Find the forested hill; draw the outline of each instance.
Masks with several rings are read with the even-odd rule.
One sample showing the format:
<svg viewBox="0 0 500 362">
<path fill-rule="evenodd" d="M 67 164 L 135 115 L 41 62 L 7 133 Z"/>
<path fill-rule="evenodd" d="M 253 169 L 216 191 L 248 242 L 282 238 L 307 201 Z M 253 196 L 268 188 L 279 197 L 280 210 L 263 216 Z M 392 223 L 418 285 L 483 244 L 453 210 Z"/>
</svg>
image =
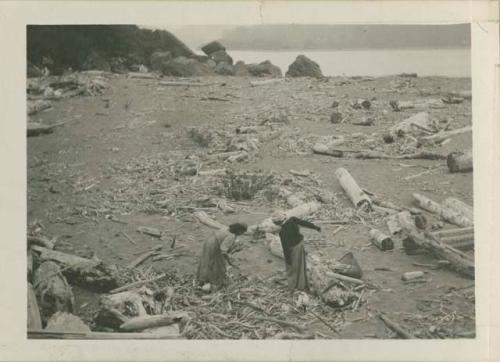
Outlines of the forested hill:
<svg viewBox="0 0 500 362">
<path fill-rule="evenodd" d="M 228 49 L 254 49 L 269 50 L 292 49 L 343 49 L 366 48 L 378 49 L 387 48 L 418 48 L 441 47 L 463 47 L 470 46 L 470 24 L 444 25 L 302 25 L 296 24 L 294 25 L 263 25 L 238 27 L 225 32 L 221 41 Z"/>
<path fill-rule="evenodd" d="M 145 63 L 154 50 L 168 50 L 175 56 L 184 56 L 191 57 L 195 54 L 181 41 L 171 33 L 165 30 L 158 30 L 144 29 L 134 25 L 29 25 L 27 29 L 27 53 L 28 61 L 34 64 L 41 64 L 44 58 L 50 58 L 54 69 L 69 67 L 79 69 L 91 52 L 95 52 L 106 59 L 113 57 L 124 57 L 132 60 L 136 63 Z"/>
</svg>

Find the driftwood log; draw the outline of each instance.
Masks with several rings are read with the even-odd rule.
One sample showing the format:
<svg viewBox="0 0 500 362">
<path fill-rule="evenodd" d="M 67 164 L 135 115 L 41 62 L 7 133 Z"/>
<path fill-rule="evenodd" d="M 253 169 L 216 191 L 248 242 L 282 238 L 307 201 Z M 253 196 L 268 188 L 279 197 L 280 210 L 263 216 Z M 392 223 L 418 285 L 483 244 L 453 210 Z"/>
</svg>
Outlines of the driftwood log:
<svg viewBox="0 0 500 362">
<path fill-rule="evenodd" d="M 355 180 L 347 170 L 343 168 L 338 168 L 335 173 L 336 176 L 341 186 L 349 198 L 352 202 L 357 208 L 364 207 L 371 208 L 372 202 L 370 198 L 359 186 Z"/>
<path fill-rule="evenodd" d="M 98 260 L 88 259 L 45 248 L 38 246 L 32 246 L 32 250 L 38 255 L 40 262 L 47 261 L 53 261 L 60 265 L 63 275 L 67 278 L 69 282 L 97 291 L 106 292 L 119 286 L 117 269 L 112 266 L 107 265 Z"/>
<path fill-rule="evenodd" d="M 445 244 L 437 237 L 431 233 L 418 230 L 412 222 L 405 222 L 401 224 L 406 235 L 418 246 L 428 250 L 440 258 L 449 261 L 452 267 L 459 272 L 469 277 L 474 277 L 474 261 L 471 257 L 452 247 Z"/>
<path fill-rule="evenodd" d="M 451 173 L 464 172 L 472 172 L 473 168 L 473 163 L 472 150 L 464 153 L 460 152 L 456 152 L 450 153 L 447 157 L 447 164 L 448 168 Z"/>
<path fill-rule="evenodd" d="M 472 132 L 472 126 L 468 126 L 462 128 L 456 129 L 449 131 L 441 131 L 435 134 L 428 136 L 423 137 L 419 139 L 419 143 L 424 145 L 427 144 L 440 143 L 445 140 L 453 136 L 469 132 Z"/>
<path fill-rule="evenodd" d="M 434 201 L 420 194 L 414 193 L 413 198 L 418 207 L 440 216 L 444 220 L 450 223 L 463 227 L 468 227 L 473 225 L 473 220 L 466 217 L 460 213 L 449 207 L 445 207 Z"/>
<path fill-rule="evenodd" d="M 51 261 L 44 261 L 34 273 L 33 282 L 33 287 L 39 303 L 42 320 L 45 324 L 53 314 L 59 311 L 72 313 L 74 309 L 74 304 L 75 304 L 73 292 L 65 277 L 64 277 L 58 264 Z"/>
<path fill-rule="evenodd" d="M 371 229 L 369 233 L 371 240 L 371 242 L 381 250 L 384 251 L 388 250 L 392 250 L 394 248 L 394 244 L 391 238 L 380 231 L 376 229 Z"/>
<path fill-rule="evenodd" d="M 159 315 L 155 315 L 135 317 L 130 319 L 119 327 L 124 331 L 138 331 L 150 328 L 166 326 L 176 323 L 185 323 L 190 318 L 188 312 L 177 311 L 175 312 L 171 312 Z"/>
<path fill-rule="evenodd" d="M 404 339 L 415 339 L 415 336 L 393 321 L 383 314 L 379 313 L 378 317 L 393 331 L 397 333 L 398 335 Z"/>
<path fill-rule="evenodd" d="M 192 215 L 199 221 L 203 224 L 212 228 L 220 230 L 227 230 L 229 226 L 222 224 L 208 216 L 204 211 L 197 211 Z"/>
<path fill-rule="evenodd" d="M 442 204 L 443 207 L 446 208 L 453 210 L 458 213 L 462 215 L 468 219 L 472 222 L 473 222 L 473 207 L 455 198 L 446 198 Z"/>
<path fill-rule="evenodd" d="M 466 227 L 462 228 L 458 228 L 443 230 L 437 231 L 433 233 L 435 235 L 441 238 L 445 238 L 447 237 L 465 235 L 474 234 L 474 227 Z"/>
<path fill-rule="evenodd" d="M 42 100 L 39 100 L 35 101 L 28 101 L 27 106 L 27 111 L 28 115 L 32 115 L 41 111 L 49 108 L 52 107 L 52 103 L 50 101 Z"/>
</svg>

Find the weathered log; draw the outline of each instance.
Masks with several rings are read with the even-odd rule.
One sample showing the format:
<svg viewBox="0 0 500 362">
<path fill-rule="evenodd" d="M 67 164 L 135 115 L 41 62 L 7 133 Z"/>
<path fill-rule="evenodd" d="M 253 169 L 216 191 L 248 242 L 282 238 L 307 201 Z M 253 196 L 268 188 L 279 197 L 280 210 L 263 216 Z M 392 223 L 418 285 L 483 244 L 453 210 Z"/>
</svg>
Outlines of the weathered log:
<svg viewBox="0 0 500 362">
<path fill-rule="evenodd" d="M 420 231 L 414 226 L 410 224 L 402 224 L 405 232 L 415 244 L 430 251 L 440 258 L 449 261 L 451 266 L 455 268 L 458 271 L 469 277 L 474 277 L 474 261 L 467 255 L 454 248 L 447 245 L 430 233 Z"/>
<path fill-rule="evenodd" d="M 197 211 L 193 213 L 193 216 L 198 220 L 205 225 L 215 229 L 223 230 L 227 230 L 228 228 L 226 225 L 222 224 L 215 220 L 211 218 L 203 211 Z"/>
<path fill-rule="evenodd" d="M 407 134 L 412 134 L 417 130 L 420 134 L 424 130 L 430 133 L 434 133 L 434 124 L 430 120 L 428 112 L 420 112 L 404 120 L 393 126 L 389 130 L 389 134 L 396 136 L 403 136 Z"/>
<path fill-rule="evenodd" d="M 473 250 L 475 245 L 473 237 L 469 237 L 467 238 L 463 237 L 455 238 L 441 239 L 442 242 L 449 246 L 461 251 L 466 251 Z"/>
<path fill-rule="evenodd" d="M 130 319 L 119 327 L 124 331 L 138 331 L 150 328 L 165 326 L 170 325 L 176 323 L 183 323 L 190 319 L 188 312 L 177 311 L 175 312 L 170 312 L 165 314 L 148 316 L 135 317 Z"/>
<path fill-rule="evenodd" d="M 308 202 L 283 212 L 287 218 L 294 216 L 300 218 L 315 212 L 321 208 L 321 204 L 318 202 L 312 201 L 314 202 Z M 280 226 L 275 224 L 271 218 L 267 218 L 260 223 L 255 225 L 249 226 L 247 232 L 248 234 L 252 234 L 256 232 L 266 232 L 271 233 L 276 232 L 280 230 Z"/>
<path fill-rule="evenodd" d="M 398 233 L 402 230 L 398 220 L 398 214 L 391 214 L 393 215 L 389 215 L 386 219 L 386 223 L 389 231 L 391 235 L 394 235 Z"/>
<path fill-rule="evenodd" d="M 465 227 L 463 228 L 459 228 L 443 230 L 433 232 L 434 235 L 440 237 L 440 238 L 444 238 L 454 236 L 474 234 L 474 227 Z"/>
<path fill-rule="evenodd" d="M 371 208 L 372 201 L 369 197 L 359 186 L 354 179 L 346 169 L 342 168 L 338 168 L 335 173 L 336 176 L 341 186 L 344 190 L 352 202 L 357 208 L 362 207 L 366 207 Z"/>
<path fill-rule="evenodd" d="M 128 264 L 127 268 L 131 269 L 135 268 L 141 264 L 149 258 L 158 254 L 160 253 L 157 251 L 150 251 L 138 256 L 138 257 Z"/>
<path fill-rule="evenodd" d="M 395 332 L 401 337 L 405 339 L 415 339 L 415 336 L 410 333 L 393 321 L 383 314 L 379 312 L 378 316 L 391 330 Z"/>
<path fill-rule="evenodd" d="M 472 150 L 464 153 L 460 152 L 454 152 L 450 153 L 447 157 L 447 164 L 448 168 L 451 173 L 466 172 L 473 172 L 473 163 Z"/>
<path fill-rule="evenodd" d="M 37 253 L 40 261 L 53 261 L 59 264 L 62 268 L 62 273 L 72 284 L 76 284 L 97 291 L 107 291 L 118 287 L 119 282 L 118 274 L 116 268 L 105 264 L 98 260 L 92 260 L 37 246 L 32 246 L 32 250 Z"/>
<path fill-rule="evenodd" d="M 444 220 L 450 223 L 463 227 L 473 226 L 473 221 L 458 213 L 454 210 L 447 207 L 443 207 L 438 203 L 420 194 L 414 193 L 413 198 L 416 204 L 421 208 L 435 214 L 440 216 Z"/>
<path fill-rule="evenodd" d="M 472 132 L 472 126 L 469 126 L 465 127 L 448 131 L 441 131 L 435 134 L 423 137 L 419 139 L 419 143 L 422 144 L 427 144 L 440 143 L 445 140 L 453 136 L 469 132 Z"/>
<path fill-rule="evenodd" d="M 455 198 L 446 198 L 442 204 L 443 208 L 448 208 L 455 211 L 468 219 L 473 223 L 473 207 Z"/>
<path fill-rule="evenodd" d="M 41 314 L 41 318 L 43 322 L 47 322 L 48 320 L 54 313 L 59 311 L 72 313 L 74 308 L 74 296 L 71 288 L 66 279 L 63 275 L 59 266 L 55 262 L 49 261 L 44 261 L 34 273 L 33 282 L 33 287 L 39 302 L 39 306 Z"/>
<path fill-rule="evenodd" d="M 155 333 L 151 331 L 147 332 L 132 332 L 128 333 L 124 332 L 98 332 L 76 333 L 53 332 L 41 331 L 28 331 L 28 338 L 33 339 L 60 339 L 89 340 L 143 340 L 166 339 L 176 339 L 180 337 L 174 335 L 170 332 L 166 335 L 159 333 Z"/>
<path fill-rule="evenodd" d="M 41 134 L 45 134 L 52 133 L 55 128 L 66 124 L 74 121 L 77 119 L 73 119 L 73 120 L 66 121 L 53 124 L 49 125 L 43 125 L 39 123 L 35 122 L 28 122 L 27 127 L 27 135 L 28 137 L 41 135 Z"/>
<path fill-rule="evenodd" d="M 320 143 L 316 143 L 312 148 L 313 153 L 321 155 L 324 155 L 336 157 L 343 157 L 344 153 L 343 151 L 332 149 L 325 145 Z"/>
<path fill-rule="evenodd" d="M 159 238 L 161 237 L 161 233 L 157 228 L 141 226 L 137 228 L 137 232 L 139 232 L 150 236 Z"/>
<path fill-rule="evenodd" d="M 28 242 L 28 246 L 35 245 L 41 246 L 46 248 L 53 249 L 54 247 L 54 242 L 50 240 L 45 237 L 39 236 L 28 236 L 27 240 Z"/>
<path fill-rule="evenodd" d="M 371 242 L 381 250 L 384 251 L 388 250 L 392 250 L 394 248 L 394 244 L 390 237 L 375 229 L 371 229 L 369 233 L 370 234 Z"/>
<path fill-rule="evenodd" d="M 41 316 L 37 301 L 33 287 L 31 283 L 28 283 L 28 308 L 27 327 L 28 331 L 33 330 L 42 330 L 42 325 Z"/>
</svg>

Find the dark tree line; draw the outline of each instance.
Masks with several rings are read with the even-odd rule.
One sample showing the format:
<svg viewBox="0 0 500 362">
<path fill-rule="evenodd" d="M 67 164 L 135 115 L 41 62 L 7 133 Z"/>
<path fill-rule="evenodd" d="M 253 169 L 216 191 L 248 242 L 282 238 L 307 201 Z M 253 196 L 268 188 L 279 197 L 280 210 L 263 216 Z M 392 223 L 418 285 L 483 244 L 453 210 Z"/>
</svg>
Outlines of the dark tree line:
<svg viewBox="0 0 500 362">
<path fill-rule="evenodd" d="M 144 29 L 134 25 L 29 25 L 27 29 L 27 55 L 28 61 L 36 65 L 41 65 L 48 60 L 50 64 L 45 64 L 52 70 L 61 70 L 69 67 L 80 70 L 88 55 L 94 52 L 106 59 L 114 57 L 125 57 L 129 62 L 147 64 L 151 53 L 157 50 L 171 51 L 174 56 L 185 56 L 190 57 L 194 55 L 190 49 L 172 34 L 168 31 Z"/>
</svg>

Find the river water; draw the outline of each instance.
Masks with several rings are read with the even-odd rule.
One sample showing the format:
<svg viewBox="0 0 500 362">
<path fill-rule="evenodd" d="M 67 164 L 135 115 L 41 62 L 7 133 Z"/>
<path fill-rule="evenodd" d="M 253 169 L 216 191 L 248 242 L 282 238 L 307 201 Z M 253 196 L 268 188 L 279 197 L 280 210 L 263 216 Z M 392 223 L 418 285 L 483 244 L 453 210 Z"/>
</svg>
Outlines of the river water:
<svg viewBox="0 0 500 362">
<path fill-rule="evenodd" d="M 235 50 L 227 49 L 228 53 L 233 57 L 234 61 L 242 60 L 246 63 L 256 63 L 267 60 L 280 67 L 284 74 L 297 55 L 302 54 L 317 62 L 326 76 L 338 76 L 342 75 L 351 76 L 378 76 L 391 75 L 406 72 L 416 73 L 421 76 L 471 77 L 470 48 L 451 48 L 449 49 L 372 49 L 338 50 L 297 50 L 291 51 Z"/>
</svg>

